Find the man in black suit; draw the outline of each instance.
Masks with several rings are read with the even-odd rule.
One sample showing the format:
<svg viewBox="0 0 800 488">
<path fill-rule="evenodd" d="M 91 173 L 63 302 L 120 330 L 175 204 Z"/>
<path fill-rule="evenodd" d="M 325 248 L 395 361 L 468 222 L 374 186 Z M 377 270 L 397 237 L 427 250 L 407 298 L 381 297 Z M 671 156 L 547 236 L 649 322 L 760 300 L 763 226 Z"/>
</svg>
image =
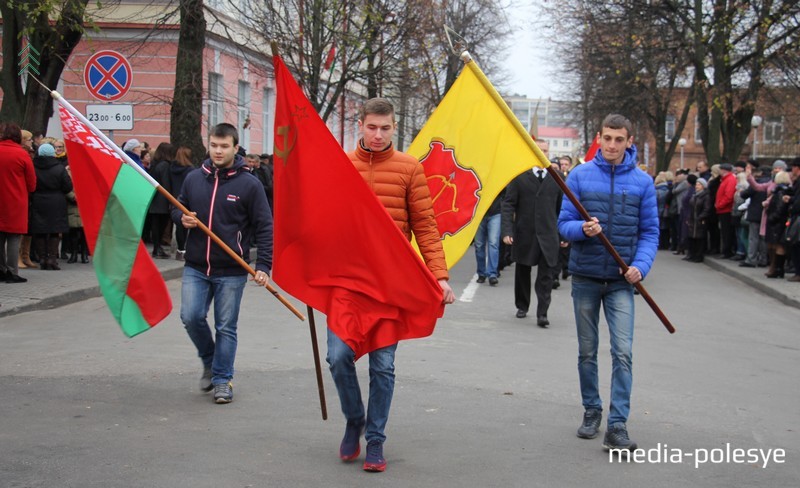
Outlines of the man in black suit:
<svg viewBox="0 0 800 488">
<path fill-rule="evenodd" d="M 502 207 L 502 228 L 503 242 L 512 246 L 512 257 L 516 263 L 515 272 L 515 302 L 517 310 L 516 318 L 525 318 L 531 302 L 531 274 L 532 266 L 537 266 L 537 275 L 534 287 L 537 297 L 537 325 L 544 328 L 549 325 L 547 314 L 551 300 L 551 294 L 555 275 L 558 271 L 560 243 L 557 222 L 562 200 L 562 190 L 544 168 L 535 167 L 532 171 L 527 171 L 516 177 L 509 185 Z M 544 144 L 540 142 L 540 146 L 545 152 Z"/>
</svg>

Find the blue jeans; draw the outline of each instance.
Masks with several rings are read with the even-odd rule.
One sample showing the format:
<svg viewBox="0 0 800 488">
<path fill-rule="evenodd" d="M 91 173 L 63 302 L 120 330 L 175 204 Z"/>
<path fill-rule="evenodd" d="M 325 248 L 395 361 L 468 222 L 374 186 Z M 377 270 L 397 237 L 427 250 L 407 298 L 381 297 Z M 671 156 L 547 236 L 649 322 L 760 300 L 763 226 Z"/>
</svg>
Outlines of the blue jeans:
<svg viewBox="0 0 800 488">
<path fill-rule="evenodd" d="M 366 418 L 365 437 L 368 442 L 372 440 L 384 442 L 386 438 L 384 432 L 388 417 L 394 390 L 394 360 L 397 344 L 369 352 L 369 371 L 370 381 L 368 407 Z M 342 412 L 348 421 L 358 422 L 365 418 L 363 401 L 356 371 L 353 350 L 328 328 L 328 342 L 327 361 L 340 398 Z"/>
<path fill-rule="evenodd" d="M 477 272 L 479 276 L 497 277 L 497 272 L 499 257 L 499 253 L 501 214 L 484 217 L 479 225 L 477 232 L 474 238 L 475 254 L 477 262 Z M 488 261 L 486 249 L 488 246 Z"/>
<path fill-rule="evenodd" d="M 180 316 L 189 336 L 196 347 L 204 366 L 212 369 L 212 384 L 225 384 L 232 379 L 234 374 L 234 363 L 237 346 L 237 330 L 238 318 L 242 296 L 248 275 L 224 276 L 209 276 L 193 268 L 186 266 L 183 273 L 181 298 L 182 302 Z M 214 316 L 216 335 L 216 344 L 210 329 L 207 318 L 212 298 L 214 302 Z"/>
<path fill-rule="evenodd" d="M 742 256 L 746 256 L 747 252 L 747 248 L 749 237 L 749 227 L 746 221 L 742 220 L 736 228 L 737 244 L 736 254 Z"/>
<path fill-rule="evenodd" d="M 608 419 L 608 425 L 627 421 L 630 409 L 630 399 L 632 384 L 632 349 L 634 322 L 633 286 L 624 280 L 602 282 L 575 275 L 572 284 L 572 293 L 577 329 L 579 350 L 578 367 L 582 399 L 584 408 L 602 410 L 602 403 L 598 389 L 598 373 L 597 360 L 599 311 L 602 303 L 607 324 L 609 328 L 612 362 L 611 397 Z"/>
</svg>

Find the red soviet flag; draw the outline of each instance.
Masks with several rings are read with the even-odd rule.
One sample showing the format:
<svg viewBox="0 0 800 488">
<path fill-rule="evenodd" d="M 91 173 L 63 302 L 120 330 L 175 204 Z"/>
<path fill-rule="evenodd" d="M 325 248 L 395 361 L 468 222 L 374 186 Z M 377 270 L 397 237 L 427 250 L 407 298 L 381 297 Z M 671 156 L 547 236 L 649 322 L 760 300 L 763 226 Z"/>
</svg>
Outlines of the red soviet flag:
<svg viewBox="0 0 800 488">
<path fill-rule="evenodd" d="M 595 156 L 600 147 L 599 140 L 599 136 L 595 136 L 590 146 L 585 155 L 584 160 L 586 162 L 591 161 Z"/>
<path fill-rule="evenodd" d="M 274 196 L 274 260 L 273 279 L 285 291 L 327 315 L 327 326 L 353 349 L 357 358 L 373 350 L 393 344 L 403 339 L 425 337 L 432 333 L 437 319 L 443 315 L 441 287 L 360 175 L 300 89 L 280 58 L 275 55 L 274 63 L 277 92 L 275 127 Z"/>
</svg>

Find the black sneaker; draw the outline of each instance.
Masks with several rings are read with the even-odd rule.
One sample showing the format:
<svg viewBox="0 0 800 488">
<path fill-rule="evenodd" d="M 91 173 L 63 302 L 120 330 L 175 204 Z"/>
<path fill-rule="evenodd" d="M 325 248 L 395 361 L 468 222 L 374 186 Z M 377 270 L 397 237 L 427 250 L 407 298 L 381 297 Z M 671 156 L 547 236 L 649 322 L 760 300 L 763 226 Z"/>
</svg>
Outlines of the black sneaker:
<svg viewBox="0 0 800 488">
<path fill-rule="evenodd" d="M 484 283 L 486 280 L 486 276 L 479 276 L 476 281 L 478 282 L 476 283 Z"/>
<path fill-rule="evenodd" d="M 625 423 L 617 423 L 609 426 L 604 438 L 603 447 L 607 449 L 627 450 L 631 451 L 636 450 L 637 444 L 629 439 L 629 438 Z"/>
<path fill-rule="evenodd" d="M 602 413 L 600 410 L 592 409 L 587 409 L 584 414 L 583 422 L 577 432 L 578 437 L 586 439 L 592 439 L 598 436 L 602 417 Z"/>
<path fill-rule="evenodd" d="M 233 396 L 233 388 L 231 382 L 220 384 L 214 385 L 214 399 L 217 404 L 226 404 L 232 402 Z"/>
<path fill-rule="evenodd" d="M 215 387 L 212 383 L 212 372 L 210 367 L 205 367 L 202 374 L 199 384 L 201 391 L 206 392 L 210 391 Z"/>
<path fill-rule="evenodd" d="M 374 440 L 368 442 L 367 447 L 367 452 L 363 468 L 364 471 L 375 472 L 383 472 L 386 468 L 386 459 L 383 457 L 382 442 Z"/>
<path fill-rule="evenodd" d="M 490 277 L 489 279 L 489 283 L 491 286 L 495 286 L 497 285 L 499 281 L 498 278 L 494 277 Z"/>
</svg>

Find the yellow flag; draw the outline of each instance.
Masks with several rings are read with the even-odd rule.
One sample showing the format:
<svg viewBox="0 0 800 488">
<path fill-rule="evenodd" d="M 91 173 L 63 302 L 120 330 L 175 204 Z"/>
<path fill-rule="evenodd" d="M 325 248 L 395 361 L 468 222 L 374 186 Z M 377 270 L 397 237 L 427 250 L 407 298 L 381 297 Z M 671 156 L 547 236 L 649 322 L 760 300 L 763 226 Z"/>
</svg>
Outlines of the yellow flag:
<svg viewBox="0 0 800 488">
<path fill-rule="evenodd" d="M 474 61 L 468 59 L 464 69 L 409 148 L 408 153 L 421 161 L 426 174 L 439 230 L 442 236 L 448 269 L 452 267 L 466 252 L 484 215 L 497 196 L 514 177 L 535 166 L 544 167 L 550 166 L 547 159 Z"/>
</svg>

